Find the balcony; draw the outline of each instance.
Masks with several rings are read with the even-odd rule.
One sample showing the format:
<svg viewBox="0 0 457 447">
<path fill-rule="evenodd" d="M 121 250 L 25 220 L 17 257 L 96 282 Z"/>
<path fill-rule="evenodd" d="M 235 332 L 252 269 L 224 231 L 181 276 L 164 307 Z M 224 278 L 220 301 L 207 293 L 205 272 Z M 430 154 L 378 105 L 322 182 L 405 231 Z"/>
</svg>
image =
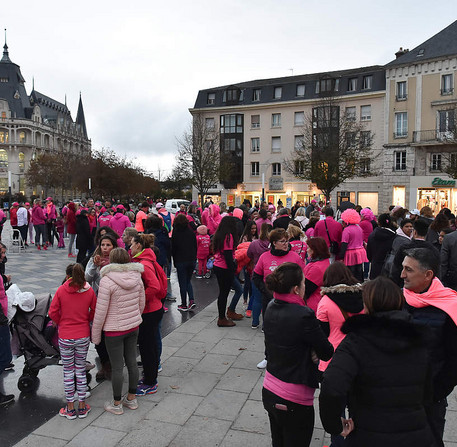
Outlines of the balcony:
<svg viewBox="0 0 457 447">
<path fill-rule="evenodd" d="M 436 129 L 432 130 L 414 131 L 413 134 L 413 143 L 418 143 L 441 144 L 448 144 L 457 143 L 455 131 L 440 131 Z"/>
</svg>

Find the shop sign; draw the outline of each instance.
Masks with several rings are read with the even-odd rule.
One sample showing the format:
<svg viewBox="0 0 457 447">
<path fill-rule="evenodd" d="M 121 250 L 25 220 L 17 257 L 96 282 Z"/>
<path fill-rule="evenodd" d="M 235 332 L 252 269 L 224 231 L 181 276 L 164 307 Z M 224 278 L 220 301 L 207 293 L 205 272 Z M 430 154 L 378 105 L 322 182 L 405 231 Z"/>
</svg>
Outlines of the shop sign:
<svg viewBox="0 0 457 447">
<path fill-rule="evenodd" d="M 286 200 L 286 208 L 287 208 L 291 209 L 292 207 L 292 199 L 291 197 L 287 197 Z"/>
<path fill-rule="evenodd" d="M 281 177 L 270 177 L 269 182 L 269 190 L 283 190 L 283 178 Z"/>
<path fill-rule="evenodd" d="M 432 186 L 455 186 L 456 182 L 455 180 L 445 180 L 438 177 L 435 177 L 432 182 Z"/>
</svg>

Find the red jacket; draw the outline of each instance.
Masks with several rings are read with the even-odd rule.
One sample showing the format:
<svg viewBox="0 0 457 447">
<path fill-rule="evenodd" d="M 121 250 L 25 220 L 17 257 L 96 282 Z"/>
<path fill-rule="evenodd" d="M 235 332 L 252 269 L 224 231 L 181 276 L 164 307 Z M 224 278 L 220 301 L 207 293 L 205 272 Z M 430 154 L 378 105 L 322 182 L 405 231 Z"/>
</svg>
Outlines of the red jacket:
<svg viewBox="0 0 457 447">
<path fill-rule="evenodd" d="M 12 207 L 10 210 L 10 222 L 11 226 L 17 226 L 17 208 Z"/>
<path fill-rule="evenodd" d="M 155 268 L 152 261 L 156 261 L 156 257 L 152 249 L 147 248 L 132 258 L 132 262 L 140 262 L 144 267 L 144 271 L 141 276 L 144 284 L 146 304 L 143 313 L 148 313 L 156 311 L 163 307 L 160 297 L 162 290 L 158 279 L 157 278 Z"/>
<path fill-rule="evenodd" d="M 67 231 L 67 233 L 72 234 L 76 234 L 76 215 L 75 213 L 76 209 L 75 205 L 73 202 L 69 203 L 68 208 L 66 215 Z"/>
</svg>

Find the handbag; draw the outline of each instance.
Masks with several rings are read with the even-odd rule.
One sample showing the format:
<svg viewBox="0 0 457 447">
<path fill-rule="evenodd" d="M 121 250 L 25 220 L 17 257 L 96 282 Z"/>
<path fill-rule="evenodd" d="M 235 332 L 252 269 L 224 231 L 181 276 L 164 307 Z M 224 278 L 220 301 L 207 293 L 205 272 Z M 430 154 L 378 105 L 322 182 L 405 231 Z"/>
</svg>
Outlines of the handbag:
<svg viewBox="0 0 457 447">
<path fill-rule="evenodd" d="M 214 258 L 209 258 L 206 265 L 207 269 L 209 270 L 213 269 L 214 263 Z"/>
<path fill-rule="evenodd" d="M 330 247 L 329 249 L 330 253 L 337 255 L 339 247 L 338 242 L 334 241 L 332 241 L 329 234 L 327 224 L 325 219 L 324 222 L 328 238 L 330 243 Z"/>
</svg>

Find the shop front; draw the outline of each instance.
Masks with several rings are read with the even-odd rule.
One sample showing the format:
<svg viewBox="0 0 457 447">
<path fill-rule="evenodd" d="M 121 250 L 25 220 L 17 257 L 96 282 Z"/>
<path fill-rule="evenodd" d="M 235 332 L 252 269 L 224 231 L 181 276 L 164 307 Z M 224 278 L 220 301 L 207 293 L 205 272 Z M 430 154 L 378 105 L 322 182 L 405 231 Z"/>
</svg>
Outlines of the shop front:
<svg viewBox="0 0 457 447">
<path fill-rule="evenodd" d="M 449 208 L 454 215 L 457 211 L 457 194 L 456 181 L 446 177 L 434 177 L 425 176 L 421 177 L 415 177 L 411 178 L 411 195 L 412 195 L 410 203 L 419 210 L 423 207 L 426 206 L 430 207 L 435 215 L 440 212 L 442 208 Z"/>
</svg>

